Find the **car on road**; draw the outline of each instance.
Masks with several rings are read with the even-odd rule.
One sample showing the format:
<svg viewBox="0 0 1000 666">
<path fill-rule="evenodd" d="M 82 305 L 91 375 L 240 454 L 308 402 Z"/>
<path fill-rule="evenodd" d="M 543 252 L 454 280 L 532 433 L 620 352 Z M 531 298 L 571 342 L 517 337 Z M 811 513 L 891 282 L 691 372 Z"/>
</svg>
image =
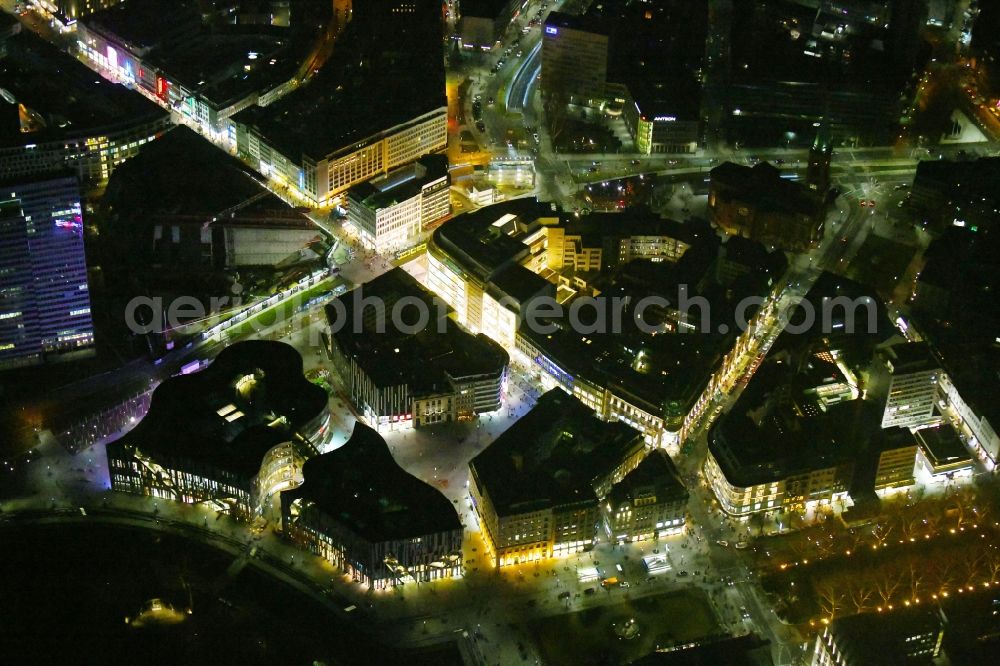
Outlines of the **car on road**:
<svg viewBox="0 0 1000 666">
<path fill-rule="evenodd" d="M 744 541 L 740 541 L 735 544 L 735 548 L 740 550 L 748 548 L 749 544 Z"/>
<path fill-rule="evenodd" d="M 596 592 L 595 588 L 591 587 L 584 590 L 584 594 L 590 596 L 590 595 L 594 595 Z"/>
<path fill-rule="evenodd" d="M 485 133 L 486 129 L 485 123 L 481 120 L 476 123 L 476 128 L 481 132 Z"/>
<path fill-rule="evenodd" d="M 688 572 L 686 571 L 681 571 L 677 573 L 678 578 L 679 577 L 684 577 L 688 576 Z"/>
<path fill-rule="evenodd" d="M 622 588 L 630 588 L 630 583 L 627 581 L 621 581 L 620 586 Z"/>
<path fill-rule="evenodd" d="M 746 607 L 742 607 L 740 608 L 741 616 L 744 619 L 748 619 L 750 618 L 750 614 Z"/>
<path fill-rule="evenodd" d="M 571 594 L 569 591 L 564 591 L 559 594 L 557 598 L 560 600 L 565 600 L 570 598 Z"/>
<path fill-rule="evenodd" d="M 724 547 L 728 547 L 729 546 L 729 542 L 725 540 L 718 540 L 716 541 L 717 545 Z"/>
</svg>

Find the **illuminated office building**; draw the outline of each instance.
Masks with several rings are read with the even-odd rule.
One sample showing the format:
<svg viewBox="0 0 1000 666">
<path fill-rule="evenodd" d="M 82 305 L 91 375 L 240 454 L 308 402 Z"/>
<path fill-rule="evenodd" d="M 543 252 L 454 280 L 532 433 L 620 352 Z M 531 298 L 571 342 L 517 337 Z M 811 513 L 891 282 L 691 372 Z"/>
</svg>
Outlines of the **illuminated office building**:
<svg viewBox="0 0 1000 666">
<path fill-rule="evenodd" d="M 167 112 L 128 90 L 98 78 L 85 66 L 66 53 L 16 24 L 18 31 L 6 39 L 0 38 L 5 55 L 0 60 L 0 173 L 2 179 L 67 170 L 75 172 L 85 187 L 101 186 L 117 166 L 137 153 L 141 146 L 154 140 L 173 127 Z"/>
<path fill-rule="evenodd" d="M 303 485 L 281 493 L 282 527 L 292 541 L 325 558 L 353 579 L 376 590 L 406 583 L 425 582 L 457 576 L 462 572 L 462 525 L 453 504 L 436 489 L 404 471 L 394 460 L 385 441 L 373 429 L 356 422 L 352 435 L 343 446 L 305 462 Z"/>
<path fill-rule="evenodd" d="M 83 223 L 78 182 L 74 175 L 0 183 L 0 368 L 41 363 L 67 353 L 92 350 L 94 337 L 84 244 Z"/>
<path fill-rule="evenodd" d="M 608 29 L 603 21 L 552 11 L 545 20 L 542 38 L 542 75 L 541 84 L 544 95 L 563 95 L 566 102 L 586 103 L 604 98 L 608 64 Z"/>
<path fill-rule="evenodd" d="M 941 415 L 936 405 L 939 389 L 939 377 L 942 371 L 926 343 L 910 343 L 891 347 L 886 351 L 889 356 L 886 362 L 891 375 L 890 385 L 881 427 L 886 428 L 899 426 L 915 428 L 940 423 Z"/>
<path fill-rule="evenodd" d="M 602 504 L 605 533 L 610 541 L 619 543 L 645 540 L 682 532 L 686 521 L 686 506 L 689 495 L 670 457 L 661 448 L 650 452 L 642 462 L 614 486 Z"/>
<path fill-rule="evenodd" d="M 405 249 L 415 244 L 423 231 L 431 225 L 450 215 L 450 195 L 447 159 L 444 155 L 432 155 L 367 182 L 352 187 L 348 192 L 347 208 L 349 221 L 354 227 L 365 246 L 380 252 L 390 252 Z"/>
<path fill-rule="evenodd" d="M 248 521 L 267 512 L 273 495 L 301 484 L 303 461 L 317 454 L 329 430 L 328 398 L 324 390 L 304 379 L 302 357 L 288 344 L 265 341 L 246 341 L 226 348 L 204 371 L 172 377 L 155 388 L 148 413 L 132 431 L 106 446 L 112 490 L 206 506 Z"/>
<path fill-rule="evenodd" d="M 479 414 L 495 411 L 501 407 L 507 377 L 509 356 L 503 348 L 485 335 L 473 335 L 445 315 L 447 307 L 427 292 L 404 270 L 398 267 L 343 295 L 327 307 L 333 363 L 358 411 L 375 427 L 418 427 L 443 422 L 470 419 Z M 413 330 L 419 312 L 418 303 L 428 315 L 419 330 Z"/>
<path fill-rule="evenodd" d="M 533 409 L 510 427 L 470 462 L 470 492 L 490 558 L 499 567 L 563 556 L 592 548 L 596 542 L 601 513 L 600 501 L 607 496 L 611 489 L 639 464 L 646 452 L 642 433 L 622 423 L 602 421 L 585 405 L 560 389 L 552 389 L 541 397 Z"/>
</svg>

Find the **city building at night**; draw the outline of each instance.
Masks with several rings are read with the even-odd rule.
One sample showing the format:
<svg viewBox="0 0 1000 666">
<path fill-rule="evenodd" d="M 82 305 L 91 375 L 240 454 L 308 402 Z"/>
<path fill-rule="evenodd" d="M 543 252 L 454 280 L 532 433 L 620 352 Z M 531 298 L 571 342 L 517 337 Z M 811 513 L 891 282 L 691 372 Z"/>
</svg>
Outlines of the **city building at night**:
<svg viewBox="0 0 1000 666">
<path fill-rule="evenodd" d="M 401 268 L 396 268 L 337 298 L 336 303 L 327 306 L 333 363 L 344 382 L 358 411 L 376 428 L 416 427 L 474 417 L 500 408 L 505 390 L 509 360 L 507 352 L 487 336 L 471 334 L 447 316 L 447 307 L 422 288 L 418 282 Z M 429 315 L 421 326 L 418 312 L 421 308 Z"/>
<path fill-rule="evenodd" d="M 516 17 L 520 15 L 527 5 L 527 0 L 462 0 L 459 4 L 458 34 L 460 46 L 466 49 L 476 49 L 489 52 L 500 42 L 504 33 Z"/>
<path fill-rule="evenodd" d="M 462 525 L 453 504 L 436 489 L 406 472 L 395 462 L 386 443 L 377 432 L 361 423 L 356 423 L 352 434 L 343 446 L 307 461 L 302 469 L 303 484 L 281 492 L 282 529 L 293 542 L 328 560 L 354 580 L 375 589 L 382 589 L 409 582 L 425 582 L 462 575 Z"/>
<path fill-rule="evenodd" d="M 607 21 L 586 16 L 578 16 L 560 12 L 550 12 L 546 18 L 542 38 L 542 76 L 541 85 L 544 95 L 562 95 L 566 103 L 591 104 L 604 100 L 608 63 L 609 29 Z"/>
<path fill-rule="evenodd" d="M 100 203 L 100 212 L 126 235 L 128 245 L 152 266 L 165 269 L 158 276 L 177 270 L 210 272 L 247 266 L 274 266 L 296 255 L 322 235 L 314 223 L 259 184 L 248 166 L 209 143 L 186 126 L 179 126 L 156 142 L 142 147 L 138 153 L 112 175 Z"/>
<path fill-rule="evenodd" d="M 937 407 L 940 367 L 927 344 L 915 342 L 891 347 L 887 350 L 886 364 L 891 374 L 891 381 L 882 422 L 882 428 L 902 426 L 916 428 L 934 424 L 940 421 L 941 415 Z"/>
<path fill-rule="evenodd" d="M 74 358 L 93 351 L 94 335 L 84 242 L 83 222 L 78 181 L 75 175 L 53 176 L 49 175 L 0 183 L 0 369 L 23 365 L 32 365 L 61 358 Z"/>
<path fill-rule="evenodd" d="M 595 544 L 601 515 L 600 501 L 639 464 L 646 452 L 642 433 L 620 422 L 609 423 L 598 419 L 590 408 L 560 389 L 552 389 L 541 396 L 533 409 L 511 426 L 470 462 L 470 492 L 490 558 L 499 567 L 563 556 L 589 549 Z"/>
<path fill-rule="evenodd" d="M 135 428 L 106 447 L 112 490 L 207 506 L 242 520 L 251 520 L 268 512 L 273 495 L 302 483 L 302 464 L 321 448 L 329 427 L 328 397 L 324 390 L 304 379 L 302 358 L 294 348 L 281 342 L 247 341 L 228 346 L 204 371 L 169 378 L 154 390 L 148 413 Z"/>
<path fill-rule="evenodd" d="M 727 162 L 712 169 L 708 205 L 709 220 L 728 234 L 742 236 L 787 250 L 796 251 L 806 250 L 822 239 L 824 227 L 825 199 L 823 195 L 810 189 L 806 185 L 783 178 L 778 169 L 767 163 L 761 163 L 751 168 Z"/>
<path fill-rule="evenodd" d="M 887 145 L 897 136 L 907 97 L 912 94 L 911 79 L 929 56 L 930 49 L 921 43 L 919 21 L 907 2 L 895 3 L 887 21 L 873 17 L 887 6 L 887 2 L 855 3 L 864 9 L 847 9 L 844 2 L 823 3 L 823 9 L 794 2 L 772 3 L 736 3 L 732 11 L 729 50 L 731 76 L 708 83 L 712 96 L 723 103 L 729 140 L 746 145 L 809 145 L 820 122 L 828 122 L 831 141 L 836 145 Z"/>
<path fill-rule="evenodd" d="M 868 322 L 845 323 L 853 317 L 846 308 L 817 315 L 813 325 L 781 334 L 730 410 L 716 421 L 709 434 L 709 453 L 704 468 L 707 481 L 727 514 L 741 516 L 783 508 L 802 511 L 844 500 L 870 496 L 912 484 L 917 447 L 907 428 L 881 429 L 884 394 L 860 390 L 859 375 L 872 365 L 876 349 L 894 336 L 883 307 L 869 297 L 866 302 L 864 286 L 830 274 L 822 274 L 806 297 L 817 314 L 834 298 L 870 303 L 872 316 Z M 790 326 L 803 324 L 793 316 Z"/>
<path fill-rule="evenodd" d="M 675 79 L 646 82 L 641 80 L 618 86 L 608 86 L 624 99 L 623 114 L 628 128 L 632 134 L 637 152 L 645 154 L 690 154 L 697 151 L 701 140 L 701 85 L 691 76 L 678 75 Z"/>
<path fill-rule="evenodd" d="M 924 218 L 933 228 L 941 230 L 951 226 L 967 229 L 972 232 L 994 230 L 1000 203 L 1000 198 L 994 186 L 1000 176 L 1000 157 L 983 157 L 973 160 L 922 160 L 918 163 L 910 194 L 910 204 L 922 214 Z"/>
<path fill-rule="evenodd" d="M 592 4 L 583 15 L 552 11 L 545 19 L 542 46 L 542 91 L 552 99 L 600 108 L 610 116 L 622 118 L 634 144 L 634 151 L 645 154 L 670 153 L 691 154 L 699 148 L 702 129 L 701 107 L 702 93 L 700 79 L 707 26 L 707 13 L 703 4 L 686 2 L 631 3 L 612 1 Z"/>
<path fill-rule="evenodd" d="M 118 82 L 177 114 L 179 119 L 217 143 L 236 141 L 229 119 L 239 111 L 257 105 L 266 106 L 298 87 L 304 79 L 306 66 L 342 26 L 335 20 L 332 3 L 293 2 L 292 20 L 274 23 L 238 22 L 240 2 L 233 2 L 229 9 L 204 13 L 195 0 L 149 0 L 120 3 L 88 15 L 77 22 L 77 48 L 85 63 L 111 81 Z"/>
<path fill-rule="evenodd" d="M 450 194 L 447 158 L 443 155 L 428 155 L 413 163 L 399 168 L 385 175 L 351 187 L 347 195 L 348 220 L 357 232 L 365 246 L 380 252 L 395 252 L 414 245 L 424 230 L 450 215 Z"/>
<path fill-rule="evenodd" d="M 685 529 L 688 493 L 667 453 L 661 449 L 655 449 L 648 454 L 639 465 L 614 486 L 602 503 L 604 530 L 609 541 L 621 543 L 644 540 L 680 533 Z"/>
<path fill-rule="evenodd" d="M 447 107 L 444 66 L 439 40 L 430 36 L 441 34 L 441 9 L 438 3 L 423 1 L 407 4 L 407 11 L 394 11 L 388 2 L 356 7 L 351 21 L 338 38 L 332 56 L 309 82 L 275 103 L 248 108 L 234 116 L 232 125 L 238 154 L 263 175 L 314 206 L 329 206 L 351 187 L 447 148 Z M 364 63 L 363 70 L 356 70 L 359 57 Z"/>
<path fill-rule="evenodd" d="M 942 369 L 938 384 L 937 404 L 945 419 L 955 424 L 971 452 L 988 471 L 994 470 L 1000 460 L 1000 414 L 992 397 L 1000 390 L 1000 350 L 996 342 L 1000 335 L 1000 318 L 995 303 L 995 295 L 1000 288 L 995 268 L 997 253 L 1000 249 L 1000 235 L 972 228 L 951 226 L 932 242 L 924 254 L 924 266 L 917 278 L 913 295 L 911 315 L 913 324 L 929 343 Z"/>
<path fill-rule="evenodd" d="M 454 310 L 456 319 L 472 331 L 489 335 L 511 353 L 513 361 L 538 373 L 547 388 L 559 386 L 593 408 L 602 419 L 621 420 L 645 432 L 649 444 L 676 447 L 726 378 L 759 323 L 754 317 L 739 338 L 728 323 L 725 334 L 710 326 L 698 335 L 654 335 L 634 325 L 635 306 L 646 296 L 667 300 L 665 306 L 642 311 L 668 332 L 697 329 L 708 311 L 731 315 L 736 291 L 769 292 L 768 262 L 751 270 L 755 277 L 742 280 L 738 290 L 722 288 L 708 275 L 718 253 L 714 234 L 706 227 L 663 220 L 634 210 L 623 214 L 593 214 L 577 219 L 528 199 L 488 207 L 452 220 L 435 230 L 428 244 L 428 287 Z M 565 317 L 552 319 L 550 332 L 541 333 L 519 324 L 539 297 L 549 295 L 571 310 L 576 300 L 596 294 L 624 303 L 623 325 L 616 330 L 612 321 L 603 322 L 605 332 L 580 336 Z M 685 306 L 678 297 L 683 289 L 686 299 L 704 295 L 710 307 Z"/>
<path fill-rule="evenodd" d="M 157 138 L 173 126 L 164 110 L 121 87 L 98 78 L 85 66 L 36 35 L 20 27 L 16 20 L 8 35 L 0 38 L 0 48 L 5 54 L 0 60 L 0 88 L 4 93 L 0 105 L 0 179 L 14 178 L 69 169 L 76 173 L 84 187 L 100 187 L 116 167 L 138 152 L 139 147 Z"/>
<path fill-rule="evenodd" d="M 959 436 L 958 432 L 950 425 L 941 425 L 917 429 L 914 434 L 919 445 L 917 460 L 918 470 L 935 480 L 949 481 L 971 477 L 975 468 L 973 457 Z"/>
<path fill-rule="evenodd" d="M 30 0 L 30 4 L 42 10 L 43 15 L 48 14 L 64 29 L 73 27 L 77 20 L 101 10 L 118 4 L 124 0 Z"/>
<path fill-rule="evenodd" d="M 859 666 L 872 663 L 873 655 L 878 655 L 877 659 L 880 664 L 893 665 L 929 662 L 939 655 L 945 631 L 942 614 L 939 610 L 913 608 L 884 614 L 861 614 L 835 618 L 817 637 L 811 661 L 812 666 Z"/>
</svg>

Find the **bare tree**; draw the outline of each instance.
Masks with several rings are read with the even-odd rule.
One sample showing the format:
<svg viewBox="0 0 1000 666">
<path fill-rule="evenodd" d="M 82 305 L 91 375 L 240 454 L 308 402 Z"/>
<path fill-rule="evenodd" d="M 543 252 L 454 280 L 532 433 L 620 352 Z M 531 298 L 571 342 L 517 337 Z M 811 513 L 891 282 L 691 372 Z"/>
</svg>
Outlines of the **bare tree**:
<svg viewBox="0 0 1000 666">
<path fill-rule="evenodd" d="M 925 583 L 927 572 L 922 562 L 918 562 L 916 558 L 911 556 L 907 561 L 906 574 L 911 599 L 918 599 Z"/>
<path fill-rule="evenodd" d="M 862 613 L 870 608 L 869 602 L 874 594 L 874 587 L 870 576 L 866 575 L 864 576 L 853 576 L 849 578 L 848 596 L 855 613 Z"/>
<path fill-rule="evenodd" d="M 887 521 L 882 521 L 877 523 L 872 527 L 871 532 L 874 539 L 875 539 L 876 545 L 883 546 L 888 537 L 893 531 L 894 527 Z"/>
<path fill-rule="evenodd" d="M 901 572 L 893 566 L 888 567 L 883 567 L 879 573 L 874 586 L 877 593 L 884 605 L 889 604 L 892 600 L 902 583 L 902 579 Z"/>
<path fill-rule="evenodd" d="M 833 620 L 840 609 L 844 600 L 844 594 L 834 580 L 827 579 L 816 587 L 817 597 L 823 616 L 829 620 Z"/>
</svg>

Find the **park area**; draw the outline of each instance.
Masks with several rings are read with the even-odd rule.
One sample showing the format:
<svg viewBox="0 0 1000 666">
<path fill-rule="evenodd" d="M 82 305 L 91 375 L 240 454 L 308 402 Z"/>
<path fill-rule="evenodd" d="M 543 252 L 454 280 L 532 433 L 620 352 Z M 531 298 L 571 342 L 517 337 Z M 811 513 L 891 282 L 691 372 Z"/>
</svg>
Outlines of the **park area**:
<svg viewBox="0 0 1000 666">
<path fill-rule="evenodd" d="M 661 595 L 648 596 L 618 604 L 592 608 L 569 614 L 543 618 L 531 624 L 528 628 L 545 663 L 550 665 L 569 664 L 575 665 L 619 663 L 628 663 L 659 648 L 701 640 L 719 633 L 720 629 L 708 599 L 703 590 L 693 588 Z"/>
<path fill-rule="evenodd" d="M 755 554 L 762 585 L 771 598 L 777 613 L 787 622 L 816 625 L 840 616 L 866 612 L 886 612 L 896 608 L 929 603 L 1000 585 L 1000 514 L 994 493 L 965 486 L 941 496 L 926 498 L 898 497 L 884 503 L 881 515 L 861 525 L 847 526 L 833 518 L 796 533 L 756 540 Z"/>
</svg>

